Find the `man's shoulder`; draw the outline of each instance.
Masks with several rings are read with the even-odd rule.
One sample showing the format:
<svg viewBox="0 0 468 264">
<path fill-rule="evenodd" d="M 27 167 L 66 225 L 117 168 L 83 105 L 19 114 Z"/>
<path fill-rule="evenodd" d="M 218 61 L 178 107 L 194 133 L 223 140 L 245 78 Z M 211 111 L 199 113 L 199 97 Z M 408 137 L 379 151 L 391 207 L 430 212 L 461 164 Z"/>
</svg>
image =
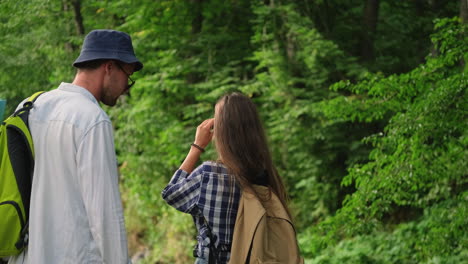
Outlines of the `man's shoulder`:
<svg viewBox="0 0 468 264">
<path fill-rule="evenodd" d="M 97 123 L 104 122 L 110 122 L 109 117 L 96 101 L 91 100 L 86 96 L 82 94 L 64 92 L 58 89 L 45 93 L 45 94 L 38 98 L 32 111 L 34 119 L 46 122 L 54 121 L 55 122 L 62 122 L 72 124 L 83 128 L 84 129 Z"/>
</svg>

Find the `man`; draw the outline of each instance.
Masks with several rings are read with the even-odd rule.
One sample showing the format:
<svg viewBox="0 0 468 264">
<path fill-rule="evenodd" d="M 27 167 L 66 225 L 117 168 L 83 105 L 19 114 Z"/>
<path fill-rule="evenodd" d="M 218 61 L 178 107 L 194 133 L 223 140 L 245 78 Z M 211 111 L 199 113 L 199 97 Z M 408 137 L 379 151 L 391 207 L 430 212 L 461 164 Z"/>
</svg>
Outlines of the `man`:
<svg viewBox="0 0 468 264">
<path fill-rule="evenodd" d="M 100 107 L 99 102 L 111 106 L 115 105 L 118 98 L 129 90 L 134 83 L 130 76 L 134 72 L 142 69 L 143 65 L 135 56 L 130 36 L 122 32 L 110 30 L 94 30 L 86 36 L 80 55 L 73 64 L 78 69 L 73 83 L 61 83 L 58 88 L 42 95 L 37 99 L 30 113 L 29 122 L 35 148 L 35 164 L 31 198 L 28 248 L 21 254 L 11 259 L 10 263 L 58 264 L 73 263 L 129 263 L 127 243 L 121 200 L 118 185 L 118 172 L 113 140 L 113 129 L 110 119 Z"/>
</svg>

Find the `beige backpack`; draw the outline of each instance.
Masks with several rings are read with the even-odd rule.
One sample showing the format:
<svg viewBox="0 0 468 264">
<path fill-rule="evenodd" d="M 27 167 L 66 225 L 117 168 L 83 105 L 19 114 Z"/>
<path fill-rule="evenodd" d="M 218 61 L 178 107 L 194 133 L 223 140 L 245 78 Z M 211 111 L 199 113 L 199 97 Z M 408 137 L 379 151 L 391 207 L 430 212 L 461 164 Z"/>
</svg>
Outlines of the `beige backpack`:
<svg viewBox="0 0 468 264">
<path fill-rule="evenodd" d="M 261 195 L 271 195 L 272 198 L 262 203 L 252 191 L 244 190 L 241 197 L 235 225 L 231 250 L 230 264 L 259 263 L 303 264 L 304 262 L 300 255 L 294 227 L 286 211 L 277 196 L 266 187 L 257 185 L 254 186 L 255 191 Z"/>
</svg>

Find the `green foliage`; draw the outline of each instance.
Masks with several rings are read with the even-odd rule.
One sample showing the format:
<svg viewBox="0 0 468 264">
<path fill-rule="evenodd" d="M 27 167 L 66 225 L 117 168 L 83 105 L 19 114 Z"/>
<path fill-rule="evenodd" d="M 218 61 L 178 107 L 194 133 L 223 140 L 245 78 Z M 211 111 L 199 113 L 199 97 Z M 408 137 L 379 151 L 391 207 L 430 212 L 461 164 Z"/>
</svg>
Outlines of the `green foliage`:
<svg viewBox="0 0 468 264">
<path fill-rule="evenodd" d="M 323 218 L 335 210 L 339 203 L 338 193 L 340 189 L 335 188 L 344 173 L 344 168 L 339 164 L 353 141 L 346 142 L 343 138 L 347 136 L 339 132 L 344 126 L 328 126 L 319 110 L 318 102 L 332 95 L 327 86 L 341 77 L 359 78 L 365 70 L 356 63 L 354 58 L 348 57 L 332 42 L 326 39 L 317 31 L 313 29 L 313 22 L 306 17 L 300 16 L 293 4 L 270 6 L 260 5 L 254 7 L 254 11 L 257 16 L 254 21 L 255 34 L 251 39 L 256 48 L 251 59 L 256 62 L 255 77 L 251 82 L 241 88 L 246 94 L 252 94 L 259 108 L 270 138 L 273 155 L 281 175 L 286 179 L 293 201 L 296 214 L 301 216 L 298 225 L 309 225 Z"/>
<path fill-rule="evenodd" d="M 73 68 L 69 67 L 73 59 L 69 33 L 71 25 L 66 19 L 66 15 L 60 11 L 60 3 L 56 1 L 16 1 L 6 0 L 0 2 L 0 62 L 0 81 L 2 88 L 0 92 L 0 98 L 8 98 L 8 103 L 6 113 L 11 113 L 22 100 L 36 91 L 52 89 L 62 81 L 71 81 Z"/>
<path fill-rule="evenodd" d="M 309 253 L 317 253 L 329 243 L 333 244 L 345 237 L 368 236 L 384 228 L 418 216 L 418 208 L 430 208 L 435 204 L 436 209 L 425 212 L 424 219 L 398 228 L 405 236 L 410 227 L 427 228 L 424 232 L 414 235 L 414 240 L 420 239 L 423 233 L 433 237 L 418 246 L 422 254 L 408 253 L 413 259 L 410 263 L 417 263 L 431 260 L 431 256 L 447 256 L 456 251 L 460 244 L 466 240 L 466 232 L 457 233 L 461 226 L 466 225 L 466 190 L 468 168 L 467 127 L 466 119 L 468 104 L 466 98 L 467 78 L 463 68 L 459 66 L 467 50 L 465 39 L 466 25 L 459 24 L 457 19 L 445 19 L 436 21 L 437 32 L 432 36 L 440 55 L 427 57 L 427 62 L 407 74 L 396 75 L 387 77 L 372 76 L 362 82 L 355 84 L 344 82 L 334 85 L 333 89 L 347 89 L 356 94 L 345 97 L 338 97 L 323 103 L 326 115 L 338 122 L 359 120 L 368 122 L 390 116 L 384 131 L 364 139 L 374 147 L 369 156 L 369 162 L 353 166 L 343 181 L 343 185 L 354 185 L 358 190 L 347 198 L 343 206 L 336 215 L 324 222 L 315 235 L 319 246 L 313 246 Z M 456 215 L 458 221 L 446 221 L 432 220 L 436 211 L 445 210 L 439 204 L 452 204 L 457 200 L 461 204 L 453 209 L 446 209 Z M 453 244 L 443 242 L 435 237 L 442 233 L 449 237 L 452 231 L 456 233 L 453 238 L 446 238 Z M 398 217 L 398 211 L 404 211 L 403 220 Z M 315 244 L 314 239 L 307 240 L 303 243 Z M 350 244 L 361 243 L 351 241 Z"/>
<path fill-rule="evenodd" d="M 369 235 L 358 235 L 352 238 L 342 241 L 335 246 L 323 251 L 319 256 L 315 256 L 309 263 L 319 264 L 360 263 L 385 264 L 398 263 L 462 263 L 468 255 L 468 251 L 465 246 L 468 241 L 467 218 L 467 193 L 465 192 L 454 199 L 438 203 L 424 210 L 424 215 L 418 221 L 406 223 L 396 226 L 395 230 L 385 231 L 376 230 Z"/>
<path fill-rule="evenodd" d="M 409 71 L 422 62 L 431 49 L 429 37 L 433 29 L 433 19 L 439 17 L 452 17 L 457 15 L 458 1 L 405 1 L 379 0 L 378 5 L 378 12 L 376 20 L 376 32 L 370 37 L 373 41 L 374 57 L 371 61 L 360 60 L 362 65 L 366 66 L 371 72 L 382 72 L 386 74 L 401 73 Z M 301 15 L 310 17 L 315 23 L 315 27 L 327 38 L 332 40 L 346 53 L 356 57 L 361 56 L 363 32 L 367 32 L 363 27 L 365 4 L 373 1 L 347 0 L 323 1 L 311 1 L 300 0 L 295 2 L 300 7 L 299 11 Z"/>
<path fill-rule="evenodd" d="M 116 144 L 131 252 L 147 252 L 144 263 L 187 263 L 192 261 L 191 253 L 195 232 L 190 216 L 182 214 L 167 206 L 160 197 L 161 191 L 181 162 L 193 140 L 196 126 L 203 120 L 212 116 L 214 103 L 225 92 L 237 90 L 249 95 L 257 105 L 269 138 L 273 159 L 288 187 L 302 250 L 310 263 L 458 263 L 467 257 L 466 238 L 467 134 L 466 63 L 468 59 L 466 26 L 453 19 L 440 19 L 458 14 L 457 1 L 380 1 L 376 32 L 373 37 L 374 57 L 366 62 L 361 56 L 362 23 L 366 1 L 251 1 L 245 0 L 213 1 L 150 0 L 82 1 L 0 1 L 0 97 L 9 99 L 7 113 L 33 91 L 53 89 L 62 81 L 70 82 L 74 76 L 71 63 L 77 56 L 84 36 L 77 31 L 72 2 L 80 2 L 85 32 L 98 28 L 111 28 L 128 32 L 132 37 L 136 53 L 146 67 L 133 75 L 137 81 L 129 97 L 122 98 L 117 107 L 106 109 L 114 123 Z M 214 149 L 209 148 L 203 159 L 214 159 Z"/>
</svg>

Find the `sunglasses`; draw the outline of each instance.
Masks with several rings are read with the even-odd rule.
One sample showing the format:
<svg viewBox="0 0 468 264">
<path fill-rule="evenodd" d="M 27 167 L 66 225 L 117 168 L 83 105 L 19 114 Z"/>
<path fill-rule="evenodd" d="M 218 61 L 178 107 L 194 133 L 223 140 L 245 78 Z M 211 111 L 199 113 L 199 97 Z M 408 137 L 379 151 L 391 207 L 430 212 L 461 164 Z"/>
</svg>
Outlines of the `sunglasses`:
<svg viewBox="0 0 468 264">
<path fill-rule="evenodd" d="M 129 83 L 128 81 L 128 85 L 127 89 L 129 89 L 135 84 L 135 80 L 132 79 L 130 75 L 130 74 L 127 73 L 122 66 L 118 63 L 115 64 L 121 69 L 119 70 L 121 70 L 127 75 L 128 79 Z"/>
</svg>

